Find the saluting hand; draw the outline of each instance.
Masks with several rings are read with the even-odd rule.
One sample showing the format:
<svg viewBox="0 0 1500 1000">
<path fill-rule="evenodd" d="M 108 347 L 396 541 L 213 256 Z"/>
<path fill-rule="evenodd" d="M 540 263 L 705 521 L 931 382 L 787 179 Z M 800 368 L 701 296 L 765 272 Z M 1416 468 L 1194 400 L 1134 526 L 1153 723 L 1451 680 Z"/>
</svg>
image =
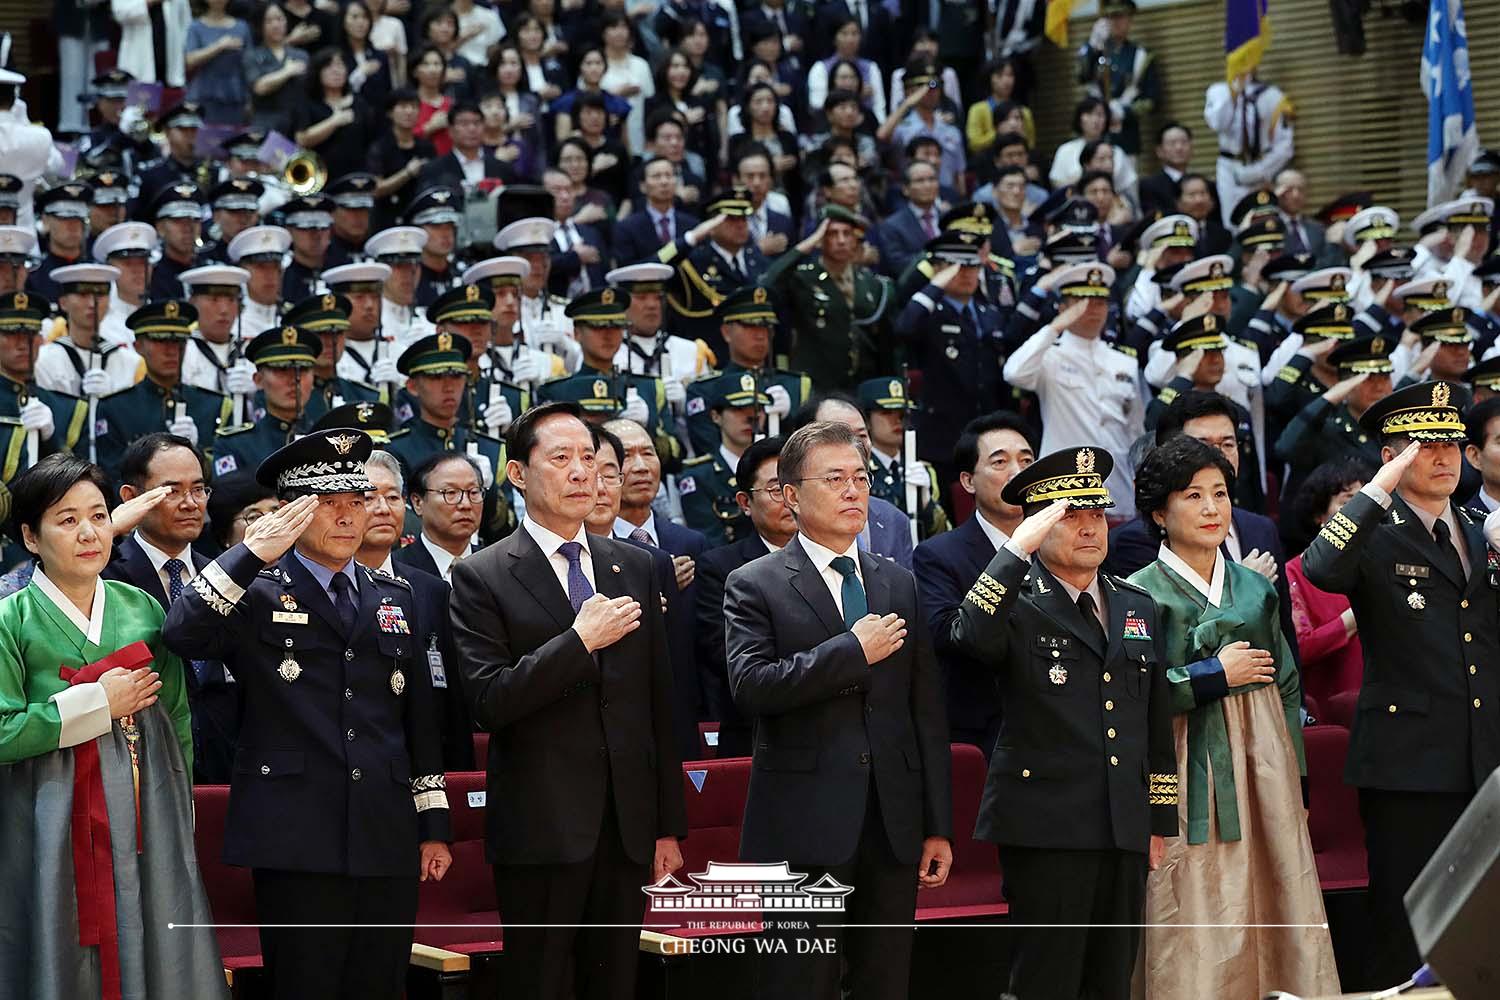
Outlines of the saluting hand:
<svg viewBox="0 0 1500 1000">
<path fill-rule="evenodd" d="M 632 597 L 626 596 L 611 598 L 595 593 L 580 606 L 573 628 L 590 654 L 613 644 L 639 627 L 642 609 L 640 603 Z"/>
<path fill-rule="evenodd" d="M 1371 485 L 1379 488 L 1389 495 L 1396 491 L 1405 473 L 1415 459 L 1422 446 L 1420 442 L 1414 441 L 1403 451 L 1381 466 L 1370 481 Z"/>
<path fill-rule="evenodd" d="M 1322 398 L 1331 405 L 1337 405 L 1349 396 L 1355 389 L 1369 378 L 1369 373 L 1361 373 L 1341 380 L 1325 391 Z"/>
<path fill-rule="evenodd" d="M 905 621 L 893 612 L 882 617 L 871 613 L 855 622 L 850 630 L 859 641 L 868 665 L 872 665 L 883 660 L 901 648 L 906 634 Z"/>
<path fill-rule="evenodd" d="M 958 274 L 961 266 L 957 264 L 949 264 L 934 274 L 931 280 L 932 284 L 940 289 L 945 290 L 948 288 L 952 281 Z"/>
<path fill-rule="evenodd" d="M 1057 313 L 1050 325 L 1054 331 L 1059 333 L 1070 330 L 1085 316 L 1089 305 L 1089 299 L 1079 298 Z"/>
<path fill-rule="evenodd" d="M 172 491 L 174 487 L 163 485 L 142 492 L 123 502 L 111 512 L 111 520 L 114 536 L 118 538 L 128 535 L 148 513 L 160 504 Z"/>
<path fill-rule="evenodd" d="M 314 518 L 320 501 L 318 495 L 310 494 L 299 498 L 252 522 L 243 539 L 245 546 L 260 560 L 268 563 L 277 559 L 293 545 Z"/>
<path fill-rule="evenodd" d="M 1260 308 L 1266 311 L 1274 312 L 1290 287 L 1290 282 L 1283 280 L 1278 282 L 1267 294 L 1262 301 Z"/>
<path fill-rule="evenodd" d="M 1026 516 L 1011 537 L 1016 546 L 1029 555 L 1037 551 L 1054 526 L 1066 516 L 1069 510 L 1069 501 L 1060 498 L 1039 512 Z"/>
</svg>

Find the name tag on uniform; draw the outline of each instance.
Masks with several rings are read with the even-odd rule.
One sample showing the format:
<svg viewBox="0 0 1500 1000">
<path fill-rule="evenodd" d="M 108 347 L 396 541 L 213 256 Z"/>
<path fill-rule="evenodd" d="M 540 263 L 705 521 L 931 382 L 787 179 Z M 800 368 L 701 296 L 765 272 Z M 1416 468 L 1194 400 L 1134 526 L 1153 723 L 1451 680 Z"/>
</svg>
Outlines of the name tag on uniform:
<svg viewBox="0 0 1500 1000">
<path fill-rule="evenodd" d="M 447 689 L 445 668 L 441 652 L 436 649 L 428 649 L 427 656 L 433 689 Z"/>
<path fill-rule="evenodd" d="M 396 605 L 382 605 L 376 611 L 377 625 L 381 633 L 410 635 L 410 627 L 405 619 L 403 609 Z"/>
<path fill-rule="evenodd" d="M 1395 565 L 1395 572 L 1397 576 L 1402 576 L 1414 578 L 1427 579 L 1430 575 L 1430 568 L 1424 565 L 1404 564 L 1399 563 Z"/>
<path fill-rule="evenodd" d="M 296 612 L 280 611 L 278 612 L 273 612 L 273 623 L 282 624 L 291 624 L 304 625 L 308 623 L 309 619 L 308 613 L 304 612 Z"/>
<path fill-rule="evenodd" d="M 955 324 L 942 324 L 940 328 L 941 332 L 945 334 L 962 334 L 962 326 Z"/>
</svg>

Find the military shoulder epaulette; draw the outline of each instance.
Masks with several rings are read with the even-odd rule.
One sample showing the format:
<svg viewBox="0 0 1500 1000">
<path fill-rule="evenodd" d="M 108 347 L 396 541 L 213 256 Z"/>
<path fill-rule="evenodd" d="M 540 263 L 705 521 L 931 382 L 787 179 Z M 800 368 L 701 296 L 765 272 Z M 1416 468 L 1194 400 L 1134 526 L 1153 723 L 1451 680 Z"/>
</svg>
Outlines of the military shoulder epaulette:
<svg viewBox="0 0 1500 1000">
<path fill-rule="evenodd" d="M 1290 383 L 1295 383 L 1300 380 L 1301 374 L 1300 370 L 1290 365 L 1285 365 L 1277 372 L 1276 379 Z"/>
<path fill-rule="evenodd" d="M 820 269 L 821 265 L 820 260 L 808 260 L 798 264 L 796 269 L 803 271 L 812 271 Z"/>
<path fill-rule="evenodd" d="M 686 459 L 683 463 L 684 467 L 697 466 L 709 461 L 714 457 L 710 454 L 706 454 Z"/>
<path fill-rule="evenodd" d="M 286 574 L 276 565 L 272 565 L 261 569 L 256 576 L 290 584 L 290 577 Z"/>
<path fill-rule="evenodd" d="M 716 369 L 711 369 L 703 374 L 692 378 L 687 383 L 691 385 L 700 382 L 708 382 L 718 377 L 723 374 L 722 370 Z"/>
<path fill-rule="evenodd" d="M 389 435 L 390 439 L 393 441 L 397 439 L 410 434 L 411 428 L 409 427 L 402 427 Z"/>
<path fill-rule="evenodd" d="M 217 436 L 226 437 L 236 435 L 250 431 L 254 429 L 255 424 L 251 423 L 247 423 L 231 427 L 220 427 L 217 432 Z"/>
<path fill-rule="evenodd" d="M 1120 589 L 1128 590 L 1149 597 L 1151 596 L 1150 591 L 1139 585 L 1130 582 L 1124 578 L 1106 574 L 1107 579 Z"/>
<path fill-rule="evenodd" d="M 1470 524 L 1476 523 L 1474 515 L 1469 509 L 1463 506 L 1454 505 L 1460 517 Z"/>
<path fill-rule="evenodd" d="M 564 296 L 549 294 L 547 297 L 548 301 L 556 305 L 566 306 L 570 303 L 570 299 Z"/>
<path fill-rule="evenodd" d="M 1138 350 L 1134 347 L 1117 342 L 1109 342 L 1109 346 L 1126 357 L 1138 358 Z"/>
<path fill-rule="evenodd" d="M 365 567 L 366 572 L 372 580 L 377 580 L 398 585 L 408 590 L 412 589 L 410 584 L 406 579 L 384 571 L 384 569 Z"/>
</svg>

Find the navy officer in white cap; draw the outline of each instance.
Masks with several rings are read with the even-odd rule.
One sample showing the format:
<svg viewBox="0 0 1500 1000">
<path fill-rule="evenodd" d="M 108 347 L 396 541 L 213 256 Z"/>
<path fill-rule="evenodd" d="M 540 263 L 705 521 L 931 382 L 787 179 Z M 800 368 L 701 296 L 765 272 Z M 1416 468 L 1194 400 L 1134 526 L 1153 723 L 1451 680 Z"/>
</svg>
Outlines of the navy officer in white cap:
<svg viewBox="0 0 1500 1000">
<path fill-rule="evenodd" d="M 242 329 L 257 331 L 277 325 L 281 314 L 283 272 L 292 241 L 291 234 L 281 226 L 252 226 L 242 231 L 229 241 L 226 254 L 231 263 L 245 269 L 249 274 L 241 307 Z"/>
<path fill-rule="evenodd" d="M 576 371 L 582 361 L 582 354 L 573 338 L 573 326 L 565 311 L 568 303 L 564 297 L 549 294 L 547 290 L 551 264 L 551 247 L 557 224 L 551 218 L 529 217 L 510 223 L 495 236 L 494 245 L 504 254 L 523 257 L 531 268 L 522 280 L 521 323 L 528 345 L 562 355 L 568 372 Z"/>
<path fill-rule="evenodd" d="M 417 307 L 416 295 L 420 279 L 422 254 L 429 237 L 423 229 L 412 226 L 399 226 L 386 229 L 369 237 L 364 250 L 371 260 L 386 265 L 391 271 L 382 286 L 381 319 L 382 337 L 394 340 L 396 359 L 411 344 L 433 333 L 434 328 Z"/>
<path fill-rule="evenodd" d="M 560 355 L 537 349 L 526 341 L 524 329 L 520 322 L 524 284 L 531 274 L 531 267 L 526 258 L 518 256 L 499 256 L 471 265 L 463 274 L 464 284 L 483 284 L 492 294 L 494 327 L 488 348 L 480 353 L 477 361 L 481 375 L 489 377 L 496 372 L 501 380 L 524 386 L 533 386 L 543 381 L 566 374 L 564 359 Z"/>
<path fill-rule="evenodd" d="M 147 302 L 152 267 L 152 256 L 158 249 L 160 241 L 155 229 L 147 223 L 129 221 L 112 226 L 102 232 L 94 242 L 92 253 L 98 263 L 113 266 L 119 271 L 106 314 L 100 325 L 100 334 L 109 343 L 129 346 L 134 338 L 126 323 L 128 317 Z"/>
<path fill-rule="evenodd" d="M 180 278 L 187 297 L 198 313 L 198 327 L 183 360 L 183 382 L 227 395 L 253 393 L 254 366 L 243 357 L 243 325 L 240 312 L 245 287 L 250 277 L 248 270 L 232 265 L 209 264 L 183 273 Z"/>
<path fill-rule="evenodd" d="M 256 478 L 286 504 L 254 522 L 240 542 L 202 570 L 173 605 L 162 633 L 169 646 L 187 657 L 221 659 L 245 692 L 224 846 L 225 862 L 252 869 L 263 954 L 273 996 L 280 998 L 359 997 L 363 1000 L 398 1000 L 403 995 L 420 879 L 441 879 L 451 864 L 447 798 L 425 654 L 415 634 L 416 603 L 407 583 L 354 562 L 367 526 L 366 494 L 374 489 L 363 467 L 373 448 L 370 436 L 359 429 L 341 428 L 315 432 L 283 447 L 260 464 Z"/>
<path fill-rule="evenodd" d="M 56 269 L 53 275 L 61 292 L 58 303 L 66 318 L 66 333 L 43 346 L 37 358 L 36 378 L 39 385 L 68 395 L 97 397 L 132 385 L 140 376 L 141 358 L 131 347 L 108 344 L 99 334 L 100 324 L 108 308 L 112 287 L 121 272 L 113 266 L 97 264 L 78 264 Z"/>
</svg>

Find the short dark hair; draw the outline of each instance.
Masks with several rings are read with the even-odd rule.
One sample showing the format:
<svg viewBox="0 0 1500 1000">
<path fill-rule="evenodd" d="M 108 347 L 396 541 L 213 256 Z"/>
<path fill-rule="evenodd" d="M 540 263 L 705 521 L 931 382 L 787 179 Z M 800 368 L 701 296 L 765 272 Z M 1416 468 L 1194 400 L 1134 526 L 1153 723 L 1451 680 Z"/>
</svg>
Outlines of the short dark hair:
<svg viewBox="0 0 1500 1000">
<path fill-rule="evenodd" d="M 403 103 L 419 103 L 420 97 L 413 87 L 405 86 L 396 88 L 389 92 L 384 101 L 384 110 L 387 114 L 396 106 Z"/>
<path fill-rule="evenodd" d="M 1157 132 L 1157 145 L 1161 145 L 1164 141 L 1166 135 L 1170 130 L 1179 129 L 1185 132 L 1190 142 L 1193 136 L 1191 128 L 1185 124 L 1176 120 L 1172 120 L 1162 125 Z"/>
<path fill-rule="evenodd" d="M 483 475 L 476 460 L 465 452 L 442 450 L 431 454 L 416 467 L 407 486 L 407 498 L 425 495 L 429 478 L 442 466 L 451 462 L 463 462 L 473 471 L 477 482 L 483 487 Z"/>
<path fill-rule="evenodd" d="M 844 89 L 837 89 L 828 93 L 823 104 L 823 110 L 825 114 L 839 105 L 850 103 L 861 106 L 860 96 L 852 91 Z"/>
<path fill-rule="evenodd" d="M 941 144 L 933 137 L 925 135 L 918 135 L 909 141 L 904 148 L 904 154 L 907 159 L 913 159 L 919 150 L 930 146 L 938 149 L 941 155 L 942 149 Z"/>
<path fill-rule="evenodd" d="M 1185 489 L 1201 469 L 1212 467 L 1221 472 L 1231 497 L 1235 486 L 1235 476 L 1229 461 L 1216 449 L 1187 435 L 1179 435 L 1148 452 L 1137 471 L 1135 493 L 1138 512 L 1153 540 L 1160 542 L 1166 535 L 1163 527 L 1155 523 L 1152 514 L 1165 508 L 1171 494 Z"/>
<path fill-rule="evenodd" d="M 575 119 L 583 110 L 591 108 L 607 113 L 607 103 L 603 94 L 595 92 L 582 92 L 576 97 L 573 107 Z"/>
<path fill-rule="evenodd" d="M 1366 460 L 1356 456 L 1345 456 L 1320 464 L 1308 474 L 1297 491 L 1292 507 L 1294 519 L 1302 540 L 1309 541 L 1316 535 L 1320 527 L 1319 519 L 1334 496 L 1356 483 L 1365 484 L 1376 474 L 1376 467 Z"/>
<path fill-rule="evenodd" d="M 613 450 L 617 462 L 623 465 L 625 451 L 623 443 L 617 435 L 596 424 L 590 424 L 589 428 L 592 436 L 596 455 L 601 449 L 601 445 L 607 445 Z"/>
<path fill-rule="evenodd" d="M 1491 396 L 1475 404 L 1471 407 L 1465 420 L 1465 427 L 1469 443 L 1482 450 L 1485 445 L 1486 429 L 1489 422 L 1500 415 L 1500 396 Z"/>
<path fill-rule="evenodd" d="M 814 448 L 826 445 L 846 445 L 854 447 L 861 457 L 861 461 L 867 463 L 868 457 L 864 444 L 845 424 L 829 421 L 816 421 L 796 430 L 786 439 L 779 454 L 779 477 L 783 484 L 800 481 L 808 457 Z"/>
<path fill-rule="evenodd" d="M 993 154 L 997 156 L 1005 149 L 1018 145 L 1025 147 L 1029 153 L 1030 145 L 1022 133 L 1012 132 L 1007 132 L 997 136 L 993 149 Z"/>
<path fill-rule="evenodd" d="M 1113 193 L 1115 189 L 1114 179 L 1110 173 L 1100 170 L 1089 170 L 1082 174 L 1077 184 L 1077 189 L 1080 194 L 1093 182 L 1102 180 L 1108 183 Z"/>
<path fill-rule="evenodd" d="M 644 131 L 646 137 L 653 141 L 657 138 L 658 131 L 663 125 L 670 124 L 676 125 L 685 134 L 687 128 L 675 109 L 662 107 L 655 111 L 647 118 Z"/>
<path fill-rule="evenodd" d="M 736 175 L 740 170 L 742 165 L 745 160 L 758 157 L 764 158 L 767 162 L 768 167 L 774 171 L 774 164 L 772 156 L 769 150 L 763 143 L 756 141 L 746 143 L 739 147 L 738 152 L 734 159 L 733 165 Z"/>
<path fill-rule="evenodd" d="M 1035 455 L 1039 450 L 1039 442 L 1034 428 L 1019 414 L 1012 411 L 998 410 L 972 419 L 962 429 L 953 450 L 953 460 L 957 471 L 974 473 L 977 469 L 979 458 L 979 441 L 985 434 L 1000 430 L 1011 430 L 1022 436 Z"/>
<path fill-rule="evenodd" d="M 1207 416 L 1225 416 L 1238 429 L 1239 419 L 1231 400 L 1216 391 L 1191 390 L 1180 395 L 1169 404 L 1160 416 L 1155 433 L 1156 444 L 1161 445 L 1171 438 L 1182 435 L 1187 421 Z"/>
<path fill-rule="evenodd" d="M 263 500 L 275 497 L 275 490 L 256 481 L 254 470 L 242 469 L 216 479 L 207 506 L 209 529 L 220 547 L 226 547 L 230 528 L 236 518 L 248 507 Z"/>
<path fill-rule="evenodd" d="M 914 168 L 924 168 L 936 172 L 936 168 L 932 164 L 925 161 L 913 159 L 908 159 L 903 168 L 902 175 L 903 186 L 910 184 L 911 180 L 910 173 Z"/>
<path fill-rule="evenodd" d="M 512 422 L 505 435 L 507 458 L 527 465 L 537 442 L 537 430 L 539 423 L 549 417 L 561 414 L 572 416 L 587 427 L 588 423 L 584 418 L 584 412 L 578 403 L 570 401 L 554 401 L 535 406 L 525 411 Z"/>
<path fill-rule="evenodd" d="M 330 45 L 318 50 L 313 56 L 305 77 L 305 87 L 308 97 L 315 103 L 321 102 L 324 94 L 320 78 L 321 72 L 336 59 L 343 60 L 343 51 L 337 47 Z M 352 91 L 346 75 L 346 79 L 341 92 L 347 94 Z"/>
<path fill-rule="evenodd" d="M 477 100 L 463 99 L 455 102 L 449 111 L 448 117 L 450 122 L 455 120 L 460 113 L 470 113 L 482 118 L 483 113 Z"/>
<path fill-rule="evenodd" d="M 997 188 L 1000 182 L 1011 176 L 1019 176 L 1027 180 L 1025 168 L 1018 165 L 1010 164 L 998 168 L 995 173 L 992 184 Z"/>
<path fill-rule="evenodd" d="M 784 446 L 786 439 L 779 435 L 757 439 L 752 442 L 741 455 L 736 467 L 736 480 L 741 490 L 748 492 L 752 486 L 761 466 L 768 461 L 778 458 Z"/>
<path fill-rule="evenodd" d="M 1113 147 L 1111 142 L 1107 139 L 1088 141 L 1080 148 L 1079 163 L 1081 168 L 1087 171 L 1090 162 L 1101 147 Z M 1078 187 L 1081 191 L 1081 180 Z"/>
<path fill-rule="evenodd" d="M 60 451 L 44 458 L 35 465 L 19 474 L 10 484 L 11 504 L 11 521 L 19 538 L 21 526 L 29 527 L 34 533 L 39 531 L 40 520 L 48 509 L 54 505 L 77 484 L 85 481 L 93 483 L 108 503 L 108 478 L 99 466 Z"/>
<path fill-rule="evenodd" d="M 1083 115 L 1102 108 L 1107 111 L 1107 107 L 1103 101 L 1096 97 L 1089 96 L 1081 99 L 1075 107 L 1071 122 L 1072 131 L 1076 134 L 1081 135 L 1081 120 Z"/>
<path fill-rule="evenodd" d="M 121 481 L 138 489 L 143 488 L 149 473 L 150 462 L 161 452 L 174 448 L 183 448 L 198 458 L 201 466 L 201 458 L 192 442 L 184 437 L 163 431 L 150 433 L 132 441 L 124 452 L 120 464 L 119 477 Z"/>
</svg>

